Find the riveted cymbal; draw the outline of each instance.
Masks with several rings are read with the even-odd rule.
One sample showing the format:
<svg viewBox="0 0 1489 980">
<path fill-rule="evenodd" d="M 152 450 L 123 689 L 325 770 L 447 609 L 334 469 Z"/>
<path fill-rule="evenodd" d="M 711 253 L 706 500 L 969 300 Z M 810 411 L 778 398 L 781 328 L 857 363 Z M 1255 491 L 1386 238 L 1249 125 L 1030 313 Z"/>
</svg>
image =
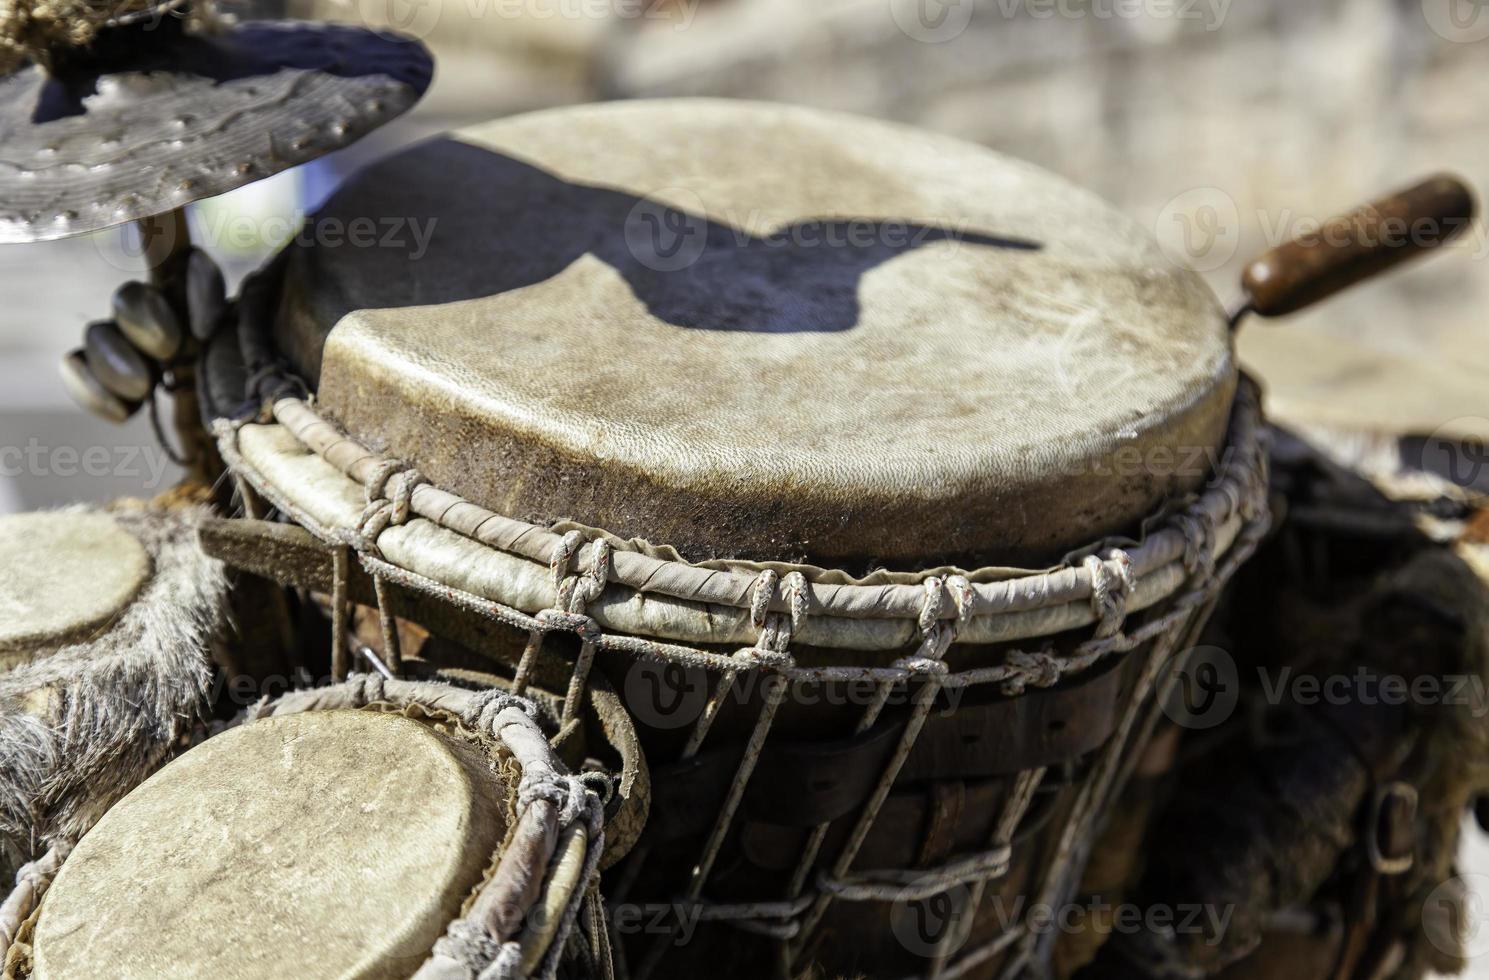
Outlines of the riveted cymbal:
<svg viewBox="0 0 1489 980">
<path fill-rule="evenodd" d="M 164 295 L 147 284 L 137 281 L 127 283 L 116 291 L 113 301 L 114 317 L 124 336 L 139 350 L 160 361 L 168 361 L 180 351 L 184 340 L 184 333 L 178 318 Z"/>
<path fill-rule="evenodd" d="M 157 22 L 167 17 L 190 20 L 194 28 L 208 27 L 217 21 L 211 0 L 12 0 L 0 6 L 0 74 L 9 74 L 31 61 L 49 69 L 68 60 L 76 50 L 90 48 L 100 32 L 115 26 Z"/>
<path fill-rule="evenodd" d="M 84 350 L 86 362 L 92 374 L 110 391 L 122 398 L 131 401 L 141 401 L 149 395 L 155 383 L 155 371 L 150 363 L 125 337 L 116 324 L 106 321 L 91 323 L 84 335 Z"/>
<path fill-rule="evenodd" d="M 47 72 L 35 65 L 0 79 L 0 242 L 42 241 L 82 234 L 178 208 L 280 172 L 346 146 L 409 109 L 426 91 L 433 70 L 429 52 L 415 40 L 342 25 L 255 21 L 214 33 L 189 33 L 180 20 L 167 18 L 107 27 L 86 50 L 72 51 Z"/>
<path fill-rule="evenodd" d="M 116 423 L 125 422 L 140 406 L 138 402 L 128 402 L 107 389 L 89 368 L 84 351 L 79 348 L 64 356 L 59 366 L 59 372 L 65 387 L 78 405 L 93 414 Z"/>
</svg>

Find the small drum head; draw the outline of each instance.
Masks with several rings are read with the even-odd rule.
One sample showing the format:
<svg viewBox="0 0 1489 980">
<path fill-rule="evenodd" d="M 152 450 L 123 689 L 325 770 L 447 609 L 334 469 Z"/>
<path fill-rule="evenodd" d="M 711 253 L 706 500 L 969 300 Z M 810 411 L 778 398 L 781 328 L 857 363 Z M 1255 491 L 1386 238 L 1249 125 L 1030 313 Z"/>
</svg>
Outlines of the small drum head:
<svg viewBox="0 0 1489 980">
<path fill-rule="evenodd" d="M 398 978 L 412 976 L 478 883 L 506 831 L 505 795 L 482 750 L 401 715 L 362 710 L 289 715 L 258 721 L 215 737 L 172 762 L 108 812 L 74 849 L 45 899 L 33 943 L 36 978 L 221 978 L 292 976 L 334 978 Z"/>
<path fill-rule="evenodd" d="M 80 639 L 112 621 L 130 602 L 149 578 L 151 561 L 140 541 L 107 513 L 62 511 L 0 516 L 0 564 L 11 571 L 0 582 L 0 669 L 29 649 Z"/>
<path fill-rule="evenodd" d="M 305 378 L 318 382 L 318 404 L 365 444 L 410 462 L 435 483 L 498 512 L 525 519 L 566 520 L 676 548 L 688 559 L 736 558 L 915 568 L 944 562 L 1047 563 L 1103 534 L 1132 529 L 1171 496 L 1201 484 L 1224 436 L 1237 376 L 1226 318 L 1199 276 L 1171 265 L 1147 231 L 1095 198 L 1038 169 L 969 144 L 881 123 L 801 109 L 724 102 L 617 103 L 518 117 L 424 144 L 373 167 L 345 187 L 314 222 L 327 229 L 364 224 L 365 248 L 297 243 L 288 254 L 278 342 Z"/>
<path fill-rule="evenodd" d="M 269 176 L 348 145 L 409 109 L 426 90 L 432 73 L 430 54 L 416 41 L 345 26 L 267 22 L 251 23 L 216 34 L 187 35 L 169 14 L 160 21 L 110 28 L 93 43 L 87 62 L 72 61 L 54 77 L 34 66 L 0 80 L 0 242 L 39 241 L 78 235 L 171 210 Z"/>
</svg>

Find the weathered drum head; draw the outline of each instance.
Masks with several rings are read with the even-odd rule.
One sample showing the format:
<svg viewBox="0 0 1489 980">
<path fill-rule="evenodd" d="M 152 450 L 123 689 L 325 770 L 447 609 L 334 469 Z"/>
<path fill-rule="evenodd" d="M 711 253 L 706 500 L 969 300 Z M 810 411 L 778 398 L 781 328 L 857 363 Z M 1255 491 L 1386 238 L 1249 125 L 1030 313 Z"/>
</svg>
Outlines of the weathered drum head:
<svg viewBox="0 0 1489 980">
<path fill-rule="evenodd" d="M 406 717 L 367 711 L 335 711 L 274 717 L 221 734 L 177 759 L 112 808 L 75 848 L 48 893 L 34 935 L 35 978 L 232 978 L 290 976 L 337 978 L 402 978 L 413 974 L 476 885 L 506 831 L 503 793 L 482 752 Z"/>
<path fill-rule="evenodd" d="M 10 571 L 0 579 L 0 668 L 32 647 L 80 639 L 116 618 L 144 585 L 150 573 L 151 561 L 140 541 L 106 513 L 61 511 L 0 516 L 0 564 Z"/>
<path fill-rule="evenodd" d="M 290 250 L 277 339 L 299 371 L 318 383 L 318 404 L 365 444 L 413 463 L 433 482 L 503 514 L 545 521 L 564 519 L 677 548 L 686 558 L 804 559 L 824 564 L 1045 563 L 1105 533 L 1132 528 L 1170 496 L 1201 484 L 1224 433 L 1237 375 L 1225 317 L 1200 277 L 1169 264 L 1147 231 L 1097 199 L 1038 169 L 969 144 L 872 121 L 793 108 L 709 100 L 613 104 L 517 117 L 428 143 L 376 165 L 346 186 L 314 221 L 326 229 L 368 223 L 365 248 L 305 240 Z"/>
<path fill-rule="evenodd" d="M 345 26 L 271 22 L 251 23 L 212 35 L 187 35 L 168 17 L 160 23 L 113 28 L 96 42 L 90 62 L 72 64 L 54 79 L 35 66 L 0 79 L 0 242 L 40 241 L 81 234 L 166 211 L 239 187 L 344 147 L 409 109 L 427 88 L 432 72 L 429 52 L 417 41 Z"/>
</svg>

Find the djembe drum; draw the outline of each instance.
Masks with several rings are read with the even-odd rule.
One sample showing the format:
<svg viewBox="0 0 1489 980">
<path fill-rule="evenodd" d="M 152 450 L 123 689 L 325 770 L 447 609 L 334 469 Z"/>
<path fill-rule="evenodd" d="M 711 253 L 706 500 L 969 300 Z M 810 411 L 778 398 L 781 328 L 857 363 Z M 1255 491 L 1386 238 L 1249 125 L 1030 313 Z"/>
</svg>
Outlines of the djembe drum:
<svg viewBox="0 0 1489 980">
<path fill-rule="evenodd" d="M 28 917 L 4 972 L 7 978 L 304 976 L 446 980 L 556 976 L 566 962 L 582 976 L 599 976 L 594 964 L 609 962 L 602 928 L 585 930 L 599 945 L 568 942 L 577 922 L 599 923 L 591 882 L 603 851 L 602 802 L 583 776 L 570 775 L 551 749 L 535 703 L 497 690 L 472 692 L 440 684 L 388 681 L 372 676 L 259 704 L 246 722 L 184 753 L 112 808 L 64 860 L 39 908 Z"/>
<path fill-rule="evenodd" d="M 800 110 L 727 103 L 659 103 L 579 109 L 518 118 L 415 146 L 352 179 L 319 218 L 416 218 L 434 229 L 423 252 L 295 246 L 244 288 L 236 331 L 215 337 L 203 363 L 210 411 L 259 406 L 215 427 L 252 516 L 282 515 L 312 533 L 326 556 L 338 672 L 348 666 L 350 605 L 369 596 L 381 619 L 377 659 L 392 672 L 438 668 L 438 653 L 408 648 L 409 622 L 509 670 L 517 694 L 534 685 L 565 692 L 562 720 L 575 718 L 592 683 L 610 682 L 638 721 L 652 777 L 651 817 L 631 856 L 604 876 L 618 955 L 630 976 L 797 972 L 976 975 L 1048 959 L 1050 938 L 1006 910 L 1016 897 L 1059 903 L 1073 890 L 1102 814 L 1152 723 L 1154 699 L 1221 586 L 1261 537 L 1268 522 L 1256 390 L 1236 373 L 1227 319 L 1196 275 L 1170 266 L 1147 234 L 1097 200 L 1042 172 L 972 146 L 882 124 Z M 267 564 L 240 546 L 236 562 Z"/>
<path fill-rule="evenodd" d="M 1196 275 L 1168 264 L 1148 234 L 1104 205 L 1038 170 L 963 144 L 874 123 L 796 110 L 705 101 L 600 107 L 527 117 L 420 145 L 354 178 L 318 216 L 356 235 L 293 246 L 228 302 L 220 272 L 189 243 L 181 207 L 342 146 L 409 107 L 429 83 L 429 57 L 417 43 L 344 27 L 223 25 L 204 4 L 81 1 L 87 32 L 16 30 L 63 8 L 0 12 L 9 74 L 0 125 L 21 164 L 1 174 L 0 238 L 35 241 L 140 220 L 150 282 L 128 284 L 63 367 L 65 383 L 88 410 L 121 419 L 168 389 L 190 475 L 237 519 L 204 524 L 202 545 L 235 567 L 299 593 L 233 590 L 259 641 L 306 636 L 291 611 L 323 607 L 330 617 L 329 671 L 340 680 L 357 659 L 384 678 L 287 696 L 283 709 L 393 707 L 417 718 L 273 717 L 209 741 L 110 812 L 64 863 L 74 833 L 28 867 L 2 909 L 12 973 L 280 973 L 287 945 L 314 950 L 317 973 L 432 976 L 607 975 L 606 921 L 623 975 L 1007 975 L 1056 969 L 1053 931 L 1031 910 L 1068 902 L 1092 853 L 1141 835 L 1141 820 L 1096 838 L 1128 776 L 1155 771 L 1146 743 L 1190 641 L 1269 525 L 1257 394 L 1235 367 L 1229 333 L 1244 311 L 1285 314 L 1451 237 L 1386 240 L 1384 219 L 1466 222 L 1473 203 L 1454 181 L 1433 181 L 1251 266 L 1246 309 L 1225 316 Z M 359 807 L 357 819 L 398 888 L 337 895 L 318 911 L 276 901 L 299 883 L 253 844 L 258 826 L 210 849 L 234 874 L 187 862 L 144 905 L 119 850 L 169 852 L 219 817 L 207 789 L 219 775 L 266 820 L 282 813 L 253 793 L 281 789 L 307 828 L 326 827 L 327 855 L 303 840 L 280 857 L 305 863 L 311 896 L 374 856 L 332 813 L 405 760 L 438 798 L 394 791 L 389 819 Z M 502 808 L 514 801 L 507 828 L 545 812 L 543 847 L 506 846 L 492 876 L 476 874 Z M 547 706 L 519 752 L 487 714 L 516 695 Z M 571 771 L 612 775 L 503 781 L 509 756 L 551 775 L 542 735 Z M 160 914 L 208 893 L 181 942 Z M 320 656 L 251 649 L 224 670 Z M 1126 962 L 1166 948 L 1161 936 L 1101 950 Z M 408 831 L 433 801 L 441 831 L 421 840 Z M 99 893 L 121 914 L 109 938 L 94 917 Z M 426 877 L 407 875 L 414 851 L 445 855 Z M 592 795 L 607 780 L 603 852 Z M 248 917 L 236 885 L 271 899 Z M 351 775 L 335 763 L 350 756 L 377 762 Z M 297 740 L 317 750 L 288 768 Z M 121 132 L 142 149 L 115 158 Z"/>
<path fill-rule="evenodd" d="M 80 508 L 0 517 L 0 561 L 10 570 L 0 588 L 0 848 L 0 864 L 23 864 L 21 897 L 0 907 L 0 961 L 17 933 L 22 917 L 62 857 L 116 801 L 162 764 L 207 708 L 212 657 L 225 638 L 228 581 L 221 564 L 202 553 L 195 540 L 202 509 L 189 506 L 160 507 L 120 501 L 106 510 Z M 16 867 L 5 867 L 4 892 L 16 881 Z"/>
</svg>

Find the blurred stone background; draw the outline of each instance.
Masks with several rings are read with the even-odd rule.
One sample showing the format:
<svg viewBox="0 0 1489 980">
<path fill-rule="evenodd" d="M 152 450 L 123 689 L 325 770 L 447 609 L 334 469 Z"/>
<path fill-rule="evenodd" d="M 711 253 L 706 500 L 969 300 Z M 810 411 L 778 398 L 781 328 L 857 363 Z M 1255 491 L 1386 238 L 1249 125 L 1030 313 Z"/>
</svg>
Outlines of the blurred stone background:
<svg viewBox="0 0 1489 980">
<path fill-rule="evenodd" d="M 605 98 L 693 95 L 782 100 L 869 114 L 962 136 L 1033 161 L 1102 194 L 1155 231 L 1174 259 L 1197 267 L 1229 303 L 1246 259 L 1314 222 L 1438 170 L 1454 171 L 1488 191 L 1489 0 L 751 0 L 274 0 L 243 7 L 248 16 L 300 15 L 390 26 L 424 37 L 440 65 L 432 92 L 411 116 L 343 154 L 196 208 L 197 234 L 237 277 L 257 265 L 277 244 L 267 219 L 302 214 L 361 162 L 434 131 L 526 110 Z M 1405 432 L 1489 436 L 1489 322 L 1489 245 L 1479 229 L 1450 253 L 1282 324 L 1251 321 L 1240 340 L 1243 359 L 1269 386 L 1271 411 L 1284 419 Z M 121 430 L 76 413 L 57 384 L 55 364 L 89 319 L 104 315 L 112 289 L 139 271 L 124 233 L 0 252 L 0 512 L 163 490 L 174 476 L 140 418 Z M 1468 870 L 1489 874 L 1489 848 L 1477 837 L 1466 855 Z M 85 468 L 83 456 L 99 446 L 111 463 Z"/>
</svg>

